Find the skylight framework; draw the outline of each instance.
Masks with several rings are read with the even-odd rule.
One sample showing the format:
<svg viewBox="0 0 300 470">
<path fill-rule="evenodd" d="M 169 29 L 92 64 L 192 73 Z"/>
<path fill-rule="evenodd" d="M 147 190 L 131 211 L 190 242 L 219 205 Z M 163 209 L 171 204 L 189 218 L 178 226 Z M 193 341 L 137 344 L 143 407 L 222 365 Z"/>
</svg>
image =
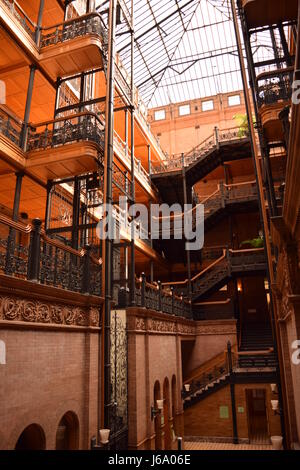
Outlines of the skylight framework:
<svg viewBox="0 0 300 470">
<path fill-rule="evenodd" d="M 172 102 L 188 101 L 218 94 L 236 91 L 242 88 L 237 50 L 229 0 L 135 0 L 135 83 L 148 107 L 157 107 L 166 105 Z M 130 39 L 122 30 L 118 30 L 117 49 L 121 56 L 125 68 L 130 69 Z M 132 0 L 125 0 L 129 9 Z"/>
</svg>

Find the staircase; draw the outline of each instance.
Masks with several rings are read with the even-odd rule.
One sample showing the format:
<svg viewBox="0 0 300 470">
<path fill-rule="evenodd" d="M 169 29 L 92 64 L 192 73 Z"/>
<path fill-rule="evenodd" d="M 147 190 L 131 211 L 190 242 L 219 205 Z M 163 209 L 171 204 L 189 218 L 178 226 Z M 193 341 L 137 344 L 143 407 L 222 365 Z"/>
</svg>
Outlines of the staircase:
<svg viewBox="0 0 300 470">
<path fill-rule="evenodd" d="M 242 327 L 242 338 L 240 348 L 240 353 L 238 363 L 240 368 L 276 367 L 277 363 L 276 355 L 273 351 L 273 344 L 272 331 L 270 325 L 267 323 L 248 323 Z M 256 353 L 262 351 L 262 354 Z"/>
<path fill-rule="evenodd" d="M 184 388 L 182 392 L 182 396 L 185 408 L 192 406 L 199 401 L 227 385 L 229 382 L 229 370 L 227 356 L 226 352 L 224 351 L 208 361 L 190 374 L 188 379 L 185 380 L 184 384 Z"/>
<path fill-rule="evenodd" d="M 183 203 L 183 174 L 182 169 L 185 168 L 187 187 L 191 187 L 224 162 L 249 158 L 251 152 L 249 136 L 238 128 L 234 128 L 222 130 L 215 128 L 214 133 L 207 138 L 197 146 L 185 154 L 177 155 L 152 168 L 152 179 L 156 186 L 159 190 L 164 202 L 171 204 L 175 202 Z M 188 195 L 189 203 L 193 196 Z"/>
<path fill-rule="evenodd" d="M 254 274 L 260 271 L 265 273 L 266 267 L 266 262 L 264 248 L 252 249 L 240 250 L 224 249 L 222 256 L 212 263 L 206 268 L 191 279 L 192 295 L 192 301 L 197 301 L 209 295 L 218 290 L 227 283 L 233 277 L 241 277 L 245 275 L 249 275 Z M 185 281 L 162 283 L 163 288 L 173 288 L 179 295 L 187 293 L 188 285 L 188 280 Z"/>
</svg>

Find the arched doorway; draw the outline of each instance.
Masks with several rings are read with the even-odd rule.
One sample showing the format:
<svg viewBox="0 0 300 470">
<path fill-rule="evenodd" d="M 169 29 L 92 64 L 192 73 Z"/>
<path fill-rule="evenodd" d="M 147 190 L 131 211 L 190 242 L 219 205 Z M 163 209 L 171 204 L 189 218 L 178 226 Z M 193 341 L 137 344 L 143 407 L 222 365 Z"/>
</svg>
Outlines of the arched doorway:
<svg viewBox="0 0 300 470">
<path fill-rule="evenodd" d="M 77 450 L 79 446 L 79 421 L 76 414 L 69 410 L 61 419 L 58 426 L 56 434 L 56 450 Z"/>
<path fill-rule="evenodd" d="M 155 429 L 155 449 L 157 450 L 161 450 L 162 448 L 162 443 L 161 422 L 161 413 L 157 413 L 154 419 Z M 160 385 L 159 381 L 156 381 L 154 387 L 154 408 L 157 408 L 157 400 L 160 400 L 161 398 Z"/>
<path fill-rule="evenodd" d="M 23 431 L 19 437 L 15 447 L 16 450 L 45 450 L 46 446 L 46 441 L 45 434 L 42 428 L 37 424 L 33 423 L 26 427 Z"/>
<path fill-rule="evenodd" d="M 164 412 L 165 444 L 165 449 L 171 449 L 171 431 L 170 410 L 170 392 L 169 381 L 167 377 L 166 377 L 164 381 L 163 388 L 164 408 Z"/>
</svg>

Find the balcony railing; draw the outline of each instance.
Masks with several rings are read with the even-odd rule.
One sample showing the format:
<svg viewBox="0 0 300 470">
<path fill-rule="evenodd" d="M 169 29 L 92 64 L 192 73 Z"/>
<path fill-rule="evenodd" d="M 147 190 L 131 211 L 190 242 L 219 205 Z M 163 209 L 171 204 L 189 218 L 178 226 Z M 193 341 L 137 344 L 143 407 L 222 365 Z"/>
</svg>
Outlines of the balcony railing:
<svg viewBox="0 0 300 470">
<path fill-rule="evenodd" d="M 36 34 L 36 25 L 28 16 L 24 11 L 17 1 L 13 0 L 0 0 L 2 4 L 6 5 L 6 6 L 14 17 L 17 19 L 24 29 L 31 37 L 34 41 L 35 40 Z"/>
<path fill-rule="evenodd" d="M 182 295 L 176 294 L 173 288 L 169 289 L 162 289 L 162 285 L 159 281 L 155 284 L 147 282 L 145 274 L 143 272 L 140 278 L 136 278 L 135 301 L 137 306 L 162 312 L 168 314 L 187 318 L 191 318 L 191 305 L 190 301 Z M 120 306 L 124 307 L 130 305 L 129 300 L 129 292 L 124 286 L 119 291 L 119 297 L 118 301 Z"/>
<path fill-rule="evenodd" d="M 30 126 L 28 135 L 27 150 L 30 151 L 50 148 L 80 141 L 92 141 L 98 144 L 103 151 L 104 147 L 104 126 L 96 114 L 85 112 L 64 117 Z"/>
<path fill-rule="evenodd" d="M 256 80 L 257 98 L 258 106 L 260 107 L 264 105 L 271 105 L 276 103 L 280 101 L 287 101 L 291 99 L 292 91 L 292 80 L 293 68 L 290 68 L 282 70 L 277 70 L 260 74 Z"/>
<path fill-rule="evenodd" d="M 215 128 L 214 133 L 209 136 L 198 145 L 186 153 L 174 156 L 164 161 L 159 165 L 154 165 L 151 171 L 155 174 L 160 173 L 180 170 L 184 167 L 187 167 L 196 162 L 199 162 L 205 159 L 210 152 L 219 148 L 220 143 L 233 141 L 234 140 L 240 140 L 242 141 L 248 138 L 248 132 L 240 128 L 233 128 L 222 130 Z"/>
<path fill-rule="evenodd" d="M 117 133 L 118 132 L 114 131 L 114 144 L 116 147 L 121 153 L 124 159 L 127 159 L 128 162 L 131 166 L 131 161 L 130 156 L 131 150 L 130 148 L 126 146 L 126 144 Z M 134 156 L 135 168 L 135 173 L 141 177 L 141 179 L 143 179 L 145 183 L 149 184 L 150 183 L 150 179 L 149 174 L 144 168 L 141 163 L 142 162 L 135 157 Z"/>
<path fill-rule="evenodd" d="M 35 219 L 32 226 L 26 226 L 22 224 L 11 220 L 5 216 L 0 214 L 0 272 L 11 276 L 38 282 L 42 284 L 81 293 L 86 293 L 94 295 L 101 296 L 102 287 L 101 278 L 102 274 L 101 259 L 96 259 L 91 253 L 91 247 L 87 246 L 83 250 L 79 251 L 71 248 L 56 240 L 47 237 L 41 227 L 41 220 Z"/>
<path fill-rule="evenodd" d="M 106 29 L 100 14 L 95 12 L 94 13 L 90 13 L 56 25 L 42 29 L 40 44 L 41 48 L 60 43 L 63 43 L 70 40 L 90 34 L 95 34 L 101 37 L 103 44 L 107 44 L 108 38 Z"/>
<path fill-rule="evenodd" d="M 7 137 L 10 140 L 15 144 L 19 146 L 20 144 L 22 129 L 22 122 L 14 117 L 6 110 L 2 107 L 0 107 L 0 133 Z"/>
</svg>

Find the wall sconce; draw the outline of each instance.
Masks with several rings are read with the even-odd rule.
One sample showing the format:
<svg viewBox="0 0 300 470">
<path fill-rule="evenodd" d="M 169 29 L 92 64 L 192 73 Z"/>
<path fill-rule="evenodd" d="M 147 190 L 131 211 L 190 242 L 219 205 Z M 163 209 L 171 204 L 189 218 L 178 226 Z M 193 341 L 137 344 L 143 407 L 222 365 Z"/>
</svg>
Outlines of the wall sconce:
<svg viewBox="0 0 300 470">
<path fill-rule="evenodd" d="M 108 444 L 109 443 L 110 429 L 101 429 L 99 430 L 100 438 L 100 442 L 103 446 Z"/>
<path fill-rule="evenodd" d="M 278 394 L 277 385 L 277 384 L 272 383 L 271 385 L 270 383 L 271 390 L 273 394 Z"/>
<path fill-rule="evenodd" d="M 239 280 L 237 284 L 237 288 L 238 292 L 242 292 L 242 282 Z"/>
<path fill-rule="evenodd" d="M 275 415 L 280 415 L 281 413 L 281 412 L 279 408 L 279 401 L 277 400 L 271 400 L 271 404 L 272 410 L 273 410 Z"/>
<path fill-rule="evenodd" d="M 156 414 L 160 414 L 163 409 L 163 404 L 164 400 L 156 400 L 156 402 L 157 408 L 155 408 L 153 404 L 151 407 L 151 420 L 152 420 L 158 415 Z"/>
<path fill-rule="evenodd" d="M 188 392 L 190 391 L 190 386 L 192 385 L 188 384 L 184 384 L 185 391 Z"/>
<path fill-rule="evenodd" d="M 110 432 L 110 429 L 100 429 L 99 431 L 100 441 L 100 445 L 97 444 L 97 440 L 96 436 L 93 436 L 91 439 L 91 449 L 94 450 L 105 450 L 108 448 Z"/>
</svg>

